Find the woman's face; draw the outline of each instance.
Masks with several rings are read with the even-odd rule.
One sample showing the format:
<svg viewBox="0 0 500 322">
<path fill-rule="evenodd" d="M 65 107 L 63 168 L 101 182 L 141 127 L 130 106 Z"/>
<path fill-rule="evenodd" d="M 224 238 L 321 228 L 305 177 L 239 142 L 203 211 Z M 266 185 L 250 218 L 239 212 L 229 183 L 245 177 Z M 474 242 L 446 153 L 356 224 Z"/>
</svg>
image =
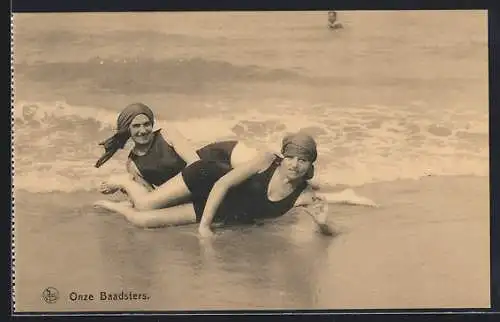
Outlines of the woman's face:
<svg viewBox="0 0 500 322">
<path fill-rule="evenodd" d="M 153 137 L 153 125 L 150 119 L 144 114 L 140 114 L 133 119 L 129 127 L 131 137 L 134 142 L 139 145 L 145 145 L 150 143 Z"/>
<path fill-rule="evenodd" d="M 307 173 L 312 165 L 312 162 L 300 157 L 294 156 L 285 156 L 281 164 L 282 169 L 284 169 L 287 177 L 290 180 L 295 180 L 304 177 Z"/>
</svg>

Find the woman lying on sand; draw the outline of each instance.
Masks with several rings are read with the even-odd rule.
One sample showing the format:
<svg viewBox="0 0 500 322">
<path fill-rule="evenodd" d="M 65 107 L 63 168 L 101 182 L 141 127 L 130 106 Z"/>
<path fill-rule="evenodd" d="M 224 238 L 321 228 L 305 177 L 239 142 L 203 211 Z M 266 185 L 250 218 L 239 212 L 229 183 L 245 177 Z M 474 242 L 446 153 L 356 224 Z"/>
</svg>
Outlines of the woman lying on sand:
<svg viewBox="0 0 500 322">
<path fill-rule="evenodd" d="M 134 148 L 129 155 L 127 170 L 132 175 L 132 179 L 120 176 L 102 184 L 101 191 L 106 194 L 121 190 L 127 193 L 135 208 L 119 203 L 100 201 L 98 205 L 123 214 L 134 224 L 145 227 L 186 224 L 200 222 L 200 234 L 209 235 L 211 222 L 238 223 L 281 216 L 293 207 L 317 204 L 320 200 L 309 181 L 314 175 L 313 163 L 317 158 L 316 143 L 309 135 L 300 132 L 283 138 L 282 156 L 270 153 L 260 153 L 236 141 L 223 141 L 207 145 L 194 152 L 186 139 L 174 131 L 167 131 L 169 137 L 165 141 L 159 131 L 153 131 L 154 116 L 151 110 L 143 104 L 136 103 L 128 106 L 118 117 L 118 132 L 103 143 L 107 151 L 96 164 L 98 168 L 131 138 L 134 142 Z M 359 204 L 364 201 L 357 196 L 340 193 L 329 195 L 328 202 L 353 203 Z M 324 233 L 330 231 L 325 218 L 309 213 Z M 192 203 L 186 207 L 181 204 Z"/>
<path fill-rule="evenodd" d="M 285 136 L 281 151 L 283 156 L 269 153 L 264 153 L 245 163 L 234 168 L 223 163 L 211 160 L 199 160 L 184 168 L 181 173 L 154 190 L 149 192 L 141 185 L 127 177 L 116 177 L 107 182 L 109 189 L 121 189 L 126 192 L 132 203 L 134 208 L 110 201 L 100 201 L 96 205 L 121 213 L 131 222 L 141 227 L 151 227 L 199 223 L 199 232 L 201 236 L 212 236 L 211 224 L 215 222 L 226 224 L 250 223 L 260 219 L 278 218 L 294 207 L 322 205 L 324 203 L 307 182 L 314 174 L 314 162 L 317 157 L 316 142 L 309 136 L 301 132 Z M 331 234 L 332 230 L 328 224 L 325 212 L 318 213 L 310 211 L 306 211 L 324 234 Z M 188 207 L 179 205 L 191 203 Z M 340 203 L 347 200 L 335 200 Z"/>
</svg>

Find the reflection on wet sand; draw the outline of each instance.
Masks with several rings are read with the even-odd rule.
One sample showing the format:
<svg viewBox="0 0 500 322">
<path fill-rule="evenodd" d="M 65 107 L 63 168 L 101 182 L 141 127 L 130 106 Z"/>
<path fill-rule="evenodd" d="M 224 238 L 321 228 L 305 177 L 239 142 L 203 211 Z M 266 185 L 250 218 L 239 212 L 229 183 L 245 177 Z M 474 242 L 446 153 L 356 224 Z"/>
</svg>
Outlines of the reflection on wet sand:
<svg viewBox="0 0 500 322">
<path fill-rule="evenodd" d="M 293 239 L 294 233 L 282 223 L 267 223 L 263 226 L 235 227 L 222 231 L 215 240 L 201 241 L 196 235 L 195 227 L 175 227 L 152 230 L 141 230 L 121 225 L 113 227 L 113 224 L 102 225 L 99 229 L 100 249 L 102 260 L 105 264 L 105 271 L 113 272 L 112 288 L 132 288 L 139 292 L 147 292 L 152 295 L 148 307 L 155 309 L 201 309 L 250 308 L 281 308 L 314 307 L 317 288 L 315 281 L 319 269 L 324 267 L 329 239 L 318 235 L 307 238 L 306 242 Z"/>
</svg>

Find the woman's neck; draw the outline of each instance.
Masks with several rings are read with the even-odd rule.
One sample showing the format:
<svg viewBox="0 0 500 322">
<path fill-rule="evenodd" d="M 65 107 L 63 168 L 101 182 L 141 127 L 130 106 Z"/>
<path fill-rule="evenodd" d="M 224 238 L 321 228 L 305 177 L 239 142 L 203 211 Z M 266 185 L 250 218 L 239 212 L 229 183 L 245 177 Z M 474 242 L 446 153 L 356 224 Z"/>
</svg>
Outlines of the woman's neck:
<svg viewBox="0 0 500 322">
<path fill-rule="evenodd" d="M 299 186 L 302 181 L 301 178 L 294 180 L 290 180 L 282 171 L 281 172 L 279 166 L 272 176 L 269 182 L 267 190 L 267 197 L 270 201 L 277 202 L 286 198 Z"/>
<path fill-rule="evenodd" d="M 147 152 L 149 148 L 150 144 L 144 145 L 143 144 L 139 145 L 136 143 L 135 142 L 133 149 L 134 154 L 141 156 L 147 154 Z"/>
<path fill-rule="evenodd" d="M 145 144 L 140 144 L 134 143 L 133 151 L 135 155 L 142 156 L 146 154 L 147 154 L 151 147 L 153 143 L 153 141 L 152 139 L 149 143 Z"/>
</svg>

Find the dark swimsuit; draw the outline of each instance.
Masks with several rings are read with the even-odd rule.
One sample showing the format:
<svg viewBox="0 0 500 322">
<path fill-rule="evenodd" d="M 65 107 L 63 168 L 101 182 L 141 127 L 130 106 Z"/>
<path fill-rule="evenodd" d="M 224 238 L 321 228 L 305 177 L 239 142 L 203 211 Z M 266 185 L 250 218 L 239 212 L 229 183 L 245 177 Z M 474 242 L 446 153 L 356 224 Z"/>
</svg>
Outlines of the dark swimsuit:
<svg viewBox="0 0 500 322">
<path fill-rule="evenodd" d="M 223 222 L 227 224 L 242 223 L 250 223 L 258 219 L 275 218 L 283 215 L 293 207 L 297 199 L 305 188 L 307 184 L 305 183 L 293 191 L 290 195 L 279 201 L 270 201 L 267 196 L 269 183 L 276 169 L 281 162 L 281 158 L 277 157 L 273 163 L 264 171 L 254 175 L 238 186 L 231 189 L 227 194 L 214 217 L 213 222 Z M 200 160 L 186 167 L 182 172 L 183 178 L 188 188 L 192 194 L 192 201 L 198 223 L 201 219 L 205 205 L 211 190 L 216 181 L 232 169 L 221 162 L 206 160 Z"/>
<path fill-rule="evenodd" d="M 238 142 L 239 141 L 217 141 L 219 142 L 212 143 L 205 146 L 196 151 L 201 160 L 208 160 L 220 162 L 226 165 L 231 166 L 231 156 L 234 149 Z"/>
<path fill-rule="evenodd" d="M 165 141 L 159 130 L 154 132 L 154 136 L 150 147 L 145 155 L 140 156 L 131 151 L 129 157 L 135 164 L 145 181 L 152 185 L 159 186 L 172 178 L 178 174 L 186 167 L 186 163 L 178 154 L 172 146 Z M 230 160 L 232 152 L 238 141 L 222 141 L 207 145 L 196 151 L 200 158 L 204 160 L 209 160 L 216 161 L 230 168 Z"/>
<path fill-rule="evenodd" d="M 158 130 L 154 134 L 153 140 L 149 149 L 145 155 L 140 156 L 131 151 L 129 157 L 135 164 L 145 181 L 153 185 L 159 186 L 160 185 L 172 178 L 185 168 L 186 163 L 177 153 L 165 140 Z"/>
</svg>

